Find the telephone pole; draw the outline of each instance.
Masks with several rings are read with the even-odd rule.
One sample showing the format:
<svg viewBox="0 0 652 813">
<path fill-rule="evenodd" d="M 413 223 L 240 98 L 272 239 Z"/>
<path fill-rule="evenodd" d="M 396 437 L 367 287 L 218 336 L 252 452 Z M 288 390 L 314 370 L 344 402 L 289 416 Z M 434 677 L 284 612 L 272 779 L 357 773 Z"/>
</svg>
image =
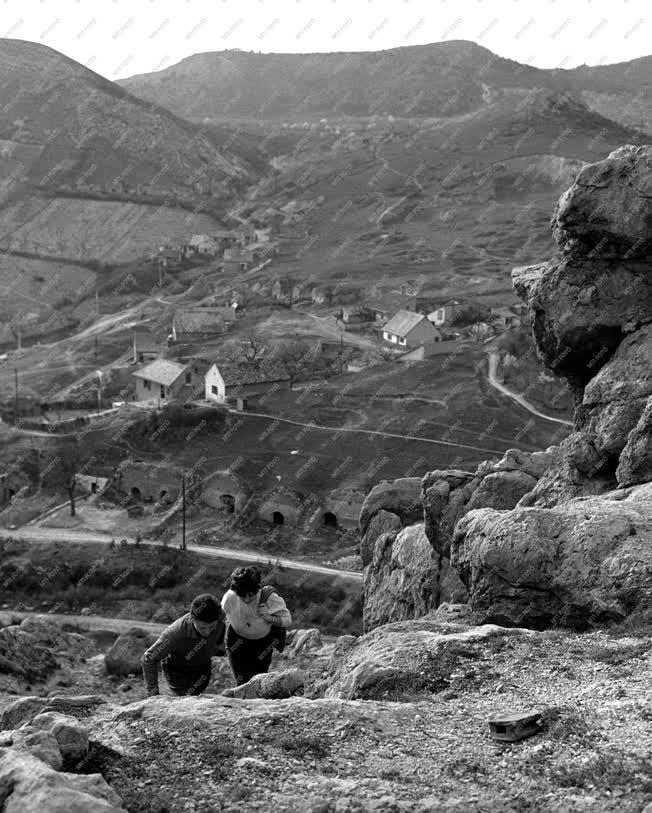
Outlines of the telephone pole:
<svg viewBox="0 0 652 813">
<path fill-rule="evenodd" d="M 14 402 L 14 425 L 17 425 L 18 413 L 18 369 L 16 366 L 14 369 L 15 397 Z"/>
<path fill-rule="evenodd" d="M 182 544 L 181 546 L 182 550 L 186 550 L 186 502 L 185 479 L 185 475 L 182 475 Z"/>
</svg>

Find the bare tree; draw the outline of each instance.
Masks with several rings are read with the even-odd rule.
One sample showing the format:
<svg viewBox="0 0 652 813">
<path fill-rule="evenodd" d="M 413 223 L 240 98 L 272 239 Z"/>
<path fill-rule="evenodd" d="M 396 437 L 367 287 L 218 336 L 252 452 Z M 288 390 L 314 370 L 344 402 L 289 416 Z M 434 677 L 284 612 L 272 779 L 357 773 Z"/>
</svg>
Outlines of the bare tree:
<svg viewBox="0 0 652 813">
<path fill-rule="evenodd" d="M 80 451 L 78 438 L 75 436 L 69 441 L 67 440 L 59 453 L 60 465 L 63 472 L 65 487 L 69 497 L 70 505 L 70 517 L 76 516 L 75 503 L 75 489 L 78 484 L 77 477 L 81 465 L 80 460 Z"/>
<path fill-rule="evenodd" d="M 277 346 L 274 355 L 275 360 L 280 363 L 289 377 L 289 384 L 291 389 L 299 376 L 307 369 L 310 361 L 310 356 L 309 349 L 303 344 L 299 342 L 289 341 L 284 341 Z"/>
</svg>

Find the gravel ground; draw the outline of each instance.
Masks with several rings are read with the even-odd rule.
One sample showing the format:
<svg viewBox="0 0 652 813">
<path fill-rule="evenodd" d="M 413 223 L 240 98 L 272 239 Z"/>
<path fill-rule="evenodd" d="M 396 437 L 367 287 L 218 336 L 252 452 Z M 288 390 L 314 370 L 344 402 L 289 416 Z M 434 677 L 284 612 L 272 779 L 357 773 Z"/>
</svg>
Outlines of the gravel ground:
<svg viewBox="0 0 652 813">
<path fill-rule="evenodd" d="M 591 811 L 641 811 L 652 798 L 652 706 L 650 658 L 652 640 L 598 633 L 579 635 L 555 631 L 525 638 L 513 637 L 487 641 L 463 667 L 448 675 L 445 690 L 407 694 L 402 702 L 292 698 L 288 700 L 236 700 L 218 697 L 182 698 L 160 697 L 116 708 L 105 706 L 92 717 L 91 737 L 96 744 L 86 770 L 101 770 L 132 813 L 159 813 L 263 810 L 332 813 L 360 811 Z M 490 738 L 486 719 L 498 710 L 544 709 L 544 731 L 514 744 L 499 744 Z"/>
</svg>

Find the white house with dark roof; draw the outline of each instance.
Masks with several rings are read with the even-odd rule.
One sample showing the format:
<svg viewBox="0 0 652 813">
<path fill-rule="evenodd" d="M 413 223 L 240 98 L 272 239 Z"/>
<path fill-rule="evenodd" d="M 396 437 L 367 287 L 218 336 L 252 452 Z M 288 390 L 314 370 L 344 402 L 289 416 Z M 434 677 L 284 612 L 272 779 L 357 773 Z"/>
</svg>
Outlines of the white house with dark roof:
<svg viewBox="0 0 652 813">
<path fill-rule="evenodd" d="M 179 397 L 185 387 L 191 383 L 191 376 L 186 365 L 164 359 L 156 359 L 137 370 L 132 374 L 136 382 L 136 388 L 135 401 L 169 401 Z"/>
<path fill-rule="evenodd" d="M 260 394 L 273 389 L 287 389 L 289 385 L 289 376 L 280 364 L 272 361 L 257 363 L 213 363 L 209 368 L 205 376 L 205 399 L 219 403 L 224 403 L 230 398 L 234 398 L 239 395 L 247 395 Z"/>
<path fill-rule="evenodd" d="M 441 334 L 433 324 L 427 319 L 425 315 L 406 310 L 400 310 L 383 326 L 382 337 L 387 342 L 402 347 L 413 347 L 441 340 Z"/>
</svg>

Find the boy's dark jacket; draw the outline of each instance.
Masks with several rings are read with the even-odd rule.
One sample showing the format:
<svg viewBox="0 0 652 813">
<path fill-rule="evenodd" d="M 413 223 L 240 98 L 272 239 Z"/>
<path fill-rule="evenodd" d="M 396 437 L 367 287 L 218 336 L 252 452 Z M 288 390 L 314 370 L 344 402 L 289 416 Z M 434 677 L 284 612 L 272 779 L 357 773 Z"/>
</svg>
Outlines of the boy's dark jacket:
<svg viewBox="0 0 652 813">
<path fill-rule="evenodd" d="M 201 636 L 194 627 L 190 613 L 186 613 L 166 628 L 154 644 L 146 650 L 142 657 L 143 672 L 148 693 L 158 691 L 158 664 L 164 661 L 166 668 L 174 672 L 195 671 L 210 664 L 211 656 L 225 656 L 225 619 L 219 621 L 214 631 L 207 637 Z"/>
</svg>

